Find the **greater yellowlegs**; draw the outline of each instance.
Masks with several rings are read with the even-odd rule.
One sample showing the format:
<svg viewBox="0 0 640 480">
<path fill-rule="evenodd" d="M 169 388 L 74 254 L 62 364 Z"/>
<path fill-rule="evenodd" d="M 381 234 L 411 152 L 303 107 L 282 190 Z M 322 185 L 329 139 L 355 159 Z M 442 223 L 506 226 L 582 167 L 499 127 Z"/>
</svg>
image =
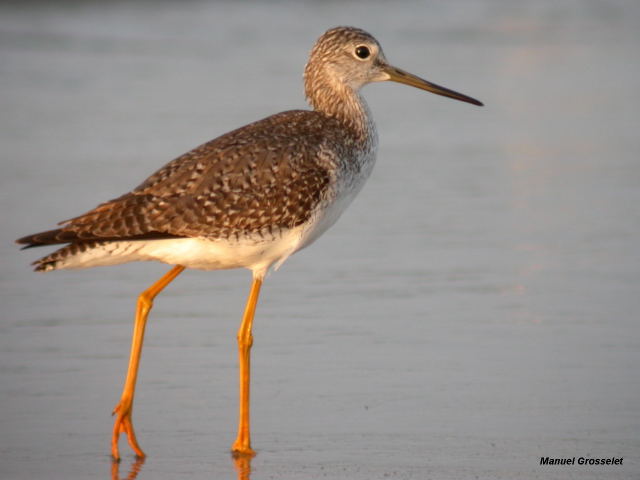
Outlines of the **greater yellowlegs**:
<svg viewBox="0 0 640 480">
<path fill-rule="evenodd" d="M 172 265 L 171 270 L 138 297 L 129 365 L 121 398 L 114 410 L 115 419 L 112 438 L 112 456 L 119 460 L 118 440 L 120 433 L 126 433 L 130 445 L 139 457 L 145 456 L 136 439 L 132 422 L 132 406 L 146 320 L 155 296 L 186 268 L 210 270 L 245 267 L 253 272 L 253 281 L 238 333 L 240 388 L 239 429 L 231 450 L 238 455 L 254 455 L 250 442 L 249 415 L 250 350 L 252 343 L 252 323 L 261 285 L 268 270 L 279 266 L 292 254 L 310 244 L 336 221 L 365 183 L 374 165 L 377 147 L 377 136 L 373 118 L 358 90 L 367 83 L 391 80 L 479 106 L 479 101 L 429 82 L 390 65 L 387 61 L 378 42 L 365 31 L 350 27 L 338 27 L 329 30 L 318 39 L 311 52 L 304 74 L 305 94 L 313 109 L 282 112 L 237 129 L 204 144 L 168 163 L 133 190 L 82 215 L 60 223 L 61 227 L 21 238 L 16 241 L 29 247 L 57 244 L 68 244 L 33 263 L 37 272 L 111 265 L 134 261 L 156 260 Z"/>
</svg>

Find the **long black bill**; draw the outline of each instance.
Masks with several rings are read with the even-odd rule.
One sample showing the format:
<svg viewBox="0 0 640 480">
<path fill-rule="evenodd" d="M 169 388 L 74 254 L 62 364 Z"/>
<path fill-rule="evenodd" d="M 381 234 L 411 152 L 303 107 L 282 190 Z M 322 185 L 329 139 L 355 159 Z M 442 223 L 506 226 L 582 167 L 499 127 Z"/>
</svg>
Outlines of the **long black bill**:
<svg viewBox="0 0 640 480">
<path fill-rule="evenodd" d="M 418 88 L 440 95 L 479 106 L 483 106 L 483 103 L 473 98 L 446 88 L 430 82 L 398 68 L 388 65 L 384 67 L 385 74 L 386 72 L 389 76 L 389 80 Z"/>
</svg>

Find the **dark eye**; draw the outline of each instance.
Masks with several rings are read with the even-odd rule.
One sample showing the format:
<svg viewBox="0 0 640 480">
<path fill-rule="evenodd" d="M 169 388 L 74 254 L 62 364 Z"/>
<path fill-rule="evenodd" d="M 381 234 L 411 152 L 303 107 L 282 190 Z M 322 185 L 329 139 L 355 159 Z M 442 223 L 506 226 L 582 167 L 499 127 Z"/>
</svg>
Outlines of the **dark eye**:
<svg viewBox="0 0 640 480">
<path fill-rule="evenodd" d="M 369 57 L 370 55 L 370 51 L 368 47 L 364 46 L 360 46 L 356 47 L 355 52 L 356 56 L 361 59 L 365 59 Z"/>
</svg>

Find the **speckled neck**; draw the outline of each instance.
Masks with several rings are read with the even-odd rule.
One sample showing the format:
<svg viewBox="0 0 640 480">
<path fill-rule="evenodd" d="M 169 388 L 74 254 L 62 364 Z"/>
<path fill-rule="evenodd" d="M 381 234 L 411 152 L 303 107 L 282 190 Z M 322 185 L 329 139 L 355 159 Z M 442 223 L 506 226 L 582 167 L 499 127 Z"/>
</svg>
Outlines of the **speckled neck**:
<svg viewBox="0 0 640 480">
<path fill-rule="evenodd" d="M 314 62 L 313 55 L 305 68 L 304 81 L 306 98 L 314 110 L 321 112 L 340 121 L 360 142 L 367 143 L 375 140 L 371 137 L 375 134 L 375 126 L 367 104 L 358 91 L 328 72 L 326 68 L 321 68 L 321 62 Z"/>
</svg>

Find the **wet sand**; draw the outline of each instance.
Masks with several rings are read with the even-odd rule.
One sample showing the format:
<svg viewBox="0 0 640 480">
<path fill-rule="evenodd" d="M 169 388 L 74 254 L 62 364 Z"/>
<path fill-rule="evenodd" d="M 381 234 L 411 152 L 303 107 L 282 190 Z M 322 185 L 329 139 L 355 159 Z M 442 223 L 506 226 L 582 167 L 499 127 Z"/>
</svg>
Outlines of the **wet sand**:
<svg viewBox="0 0 640 480">
<path fill-rule="evenodd" d="M 249 271 L 186 272 L 158 298 L 150 317 L 133 419 L 148 460 L 138 466 L 123 439 L 120 472 L 113 472 L 108 452 L 113 409 L 125 374 L 135 296 L 166 270 L 164 265 L 142 264 L 36 276 L 27 265 L 48 250 L 19 251 L 12 240 L 83 212 L 130 189 L 173 157 L 232 128 L 281 110 L 304 107 L 300 74 L 315 37 L 331 26 L 351 23 L 373 32 L 393 64 L 486 102 L 483 110 L 398 85 L 372 84 L 364 92 L 381 131 L 378 164 L 364 191 L 334 228 L 267 279 L 256 317 L 253 356 L 253 442 L 257 451 L 250 478 L 408 479 L 631 478 L 640 471 L 640 325 L 638 319 L 640 272 L 640 185 L 637 52 L 640 9 L 635 2 L 506 2 L 492 1 L 396 6 L 385 3 L 288 3 L 243 5 L 206 3 L 33 3 L 0 7 L 0 145 L 0 191 L 3 225 L 0 242 L 0 478 L 10 479 L 126 478 L 133 464 L 139 478 L 234 478 L 238 475 L 228 453 L 236 428 L 236 332 L 250 280 Z M 622 466 L 540 466 L 545 457 L 624 457 Z"/>
</svg>

